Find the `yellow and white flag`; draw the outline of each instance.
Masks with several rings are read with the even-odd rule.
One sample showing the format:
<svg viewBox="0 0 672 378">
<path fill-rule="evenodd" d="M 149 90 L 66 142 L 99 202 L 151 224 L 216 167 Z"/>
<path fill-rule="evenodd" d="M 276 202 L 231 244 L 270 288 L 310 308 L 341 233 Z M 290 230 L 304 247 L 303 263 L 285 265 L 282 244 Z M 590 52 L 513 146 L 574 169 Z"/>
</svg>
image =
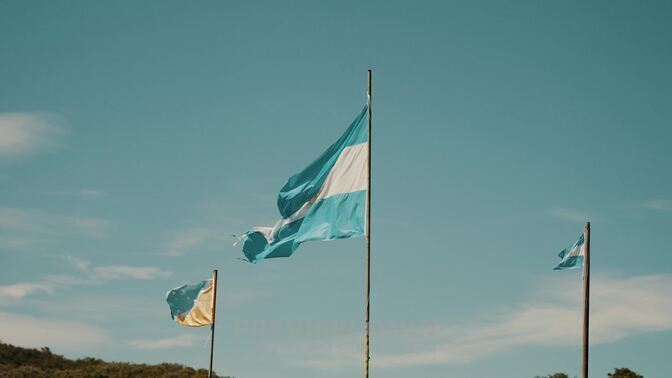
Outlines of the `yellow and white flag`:
<svg viewBox="0 0 672 378">
<path fill-rule="evenodd" d="M 213 280 L 209 279 L 193 285 L 186 284 L 173 289 L 168 292 L 166 298 L 170 308 L 172 318 L 181 325 L 192 327 L 196 327 L 210 325 L 213 323 L 213 309 L 214 289 Z"/>
</svg>

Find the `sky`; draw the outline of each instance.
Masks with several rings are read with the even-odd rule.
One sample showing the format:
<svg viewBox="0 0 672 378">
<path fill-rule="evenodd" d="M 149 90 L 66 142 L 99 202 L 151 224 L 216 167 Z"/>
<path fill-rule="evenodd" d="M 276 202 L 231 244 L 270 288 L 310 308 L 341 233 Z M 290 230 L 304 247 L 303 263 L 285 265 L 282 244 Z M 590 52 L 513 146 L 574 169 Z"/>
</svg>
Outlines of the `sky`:
<svg viewBox="0 0 672 378">
<path fill-rule="evenodd" d="M 264 2 L 200 1 L 49 2 L 2 0 L 0 12 L 0 341 L 31 347 L 47 346 L 65 356 L 153 363 L 167 361 L 207 368 L 209 330 L 184 328 L 171 320 L 164 293 L 173 287 L 206 279 L 219 268 L 215 371 L 238 377 L 346 377 L 363 375 L 365 260 L 364 239 L 305 243 L 292 257 L 247 264 L 232 237 L 254 226 L 271 225 L 280 217 L 274 200 L 283 184 L 337 139 L 366 103 L 366 69 L 373 69 L 371 377 L 530 377 L 560 371 L 579 376 L 581 352 L 581 271 L 552 271 L 558 252 L 575 242 L 590 219 L 592 280 L 590 374 L 597 377 L 624 365 L 650 378 L 672 376 L 668 353 L 672 343 L 672 149 L 672 49 L 672 3 L 660 1 L 413 1 Z"/>
</svg>

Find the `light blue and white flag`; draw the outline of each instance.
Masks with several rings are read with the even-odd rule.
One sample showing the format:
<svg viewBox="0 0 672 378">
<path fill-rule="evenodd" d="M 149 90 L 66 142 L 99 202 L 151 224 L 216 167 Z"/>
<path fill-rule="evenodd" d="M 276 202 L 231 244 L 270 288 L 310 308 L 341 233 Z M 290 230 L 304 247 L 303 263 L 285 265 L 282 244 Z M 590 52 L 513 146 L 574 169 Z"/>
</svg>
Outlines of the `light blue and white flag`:
<svg viewBox="0 0 672 378">
<path fill-rule="evenodd" d="M 290 178 L 280 191 L 277 201 L 278 208 L 282 218 L 272 227 L 256 227 L 241 236 L 243 252 L 248 261 L 255 263 L 262 259 L 290 256 L 304 242 L 312 240 L 330 240 L 363 236 L 365 232 L 365 216 L 368 185 L 368 132 L 367 123 L 368 105 L 361 112 L 342 136 L 314 161 L 303 170 Z"/>
<path fill-rule="evenodd" d="M 209 279 L 193 285 L 186 284 L 170 290 L 166 295 L 166 299 L 169 305 L 171 313 L 171 317 L 178 323 L 190 327 L 197 327 L 213 324 L 213 307 L 214 289 L 213 280 Z"/>
<path fill-rule="evenodd" d="M 558 256 L 562 259 L 560 263 L 556 265 L 553 269 L 556 270 L 573 269 L 582 266 L 583 261 L 585 254 L 586 247 L 584 241 L 584 234 L 582 234 L 576 242 L 571 246 L 567 248 L 560 252 Z"/>
</svg>

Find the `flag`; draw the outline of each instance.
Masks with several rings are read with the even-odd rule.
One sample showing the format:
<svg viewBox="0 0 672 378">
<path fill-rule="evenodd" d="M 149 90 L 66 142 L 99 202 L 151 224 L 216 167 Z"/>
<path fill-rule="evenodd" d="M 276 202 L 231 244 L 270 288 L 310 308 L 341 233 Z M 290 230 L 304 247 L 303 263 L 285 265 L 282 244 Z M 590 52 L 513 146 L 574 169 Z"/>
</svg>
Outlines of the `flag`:
<svg viewBox="0 0 672 378">
<path fill-rule="evenodd" d="M 193 285 L 185 284 L 167 292 L 166 299 L 170 308 L 172 319 L 185 326 L 194 327 L 209 325 L 213 323 L 213 292 L 214 294 L 213 280 L 209 279 Z"/>
<path fill-rule="evenodd" d="M 290 177 L 279 193 L 277 203 L 281 218 L 273 227 L 256 227 L 241 236 L 243 252 L 249 262 L 255 263 L 261 259 L 290 256 L 304 242 L 312 240 L 330 240 L 363 236 L 365 232 L 365 218 L 368 183 L 368 131 L 367 124 L 368 106 L 365 106 L 343 135 L 314 161 L 300 172 Z"/>
<path fill-rule="evenodd" d="M 553 269 L 558 270 L 571 269 L 576 268 L 582 265 L 585 254 L 586 247 L 584 241 L 584 234 L 582 234 L 574 244 L 560 252 L 558 256 L 562 259 L 560 263 L 556 265 Z"/>
</svg>

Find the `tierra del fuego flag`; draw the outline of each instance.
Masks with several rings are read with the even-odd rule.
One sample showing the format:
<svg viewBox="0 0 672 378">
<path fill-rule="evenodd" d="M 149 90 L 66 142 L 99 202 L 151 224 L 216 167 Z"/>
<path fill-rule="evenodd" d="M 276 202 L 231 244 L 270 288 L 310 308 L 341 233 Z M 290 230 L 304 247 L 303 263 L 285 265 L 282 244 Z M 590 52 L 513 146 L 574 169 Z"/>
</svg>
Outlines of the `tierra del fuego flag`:
<svg viewBox="0 0 672 378">
<path fill-rule="evenodd" d="M 166 298 L 170 308 L 171 316 L 176 322 L 185 326 L 196 327 L 210 325 L 213 323 L 213 297 L 214 293 L 213 280 L 209 279 L 193 285 L 186 284 L 173 289 L 167 293 Z"/>
<path fill-rule="evenodd" d="M 314 161 L 300 172 L 290 177 L 279 193 L 277 203 L 281 218 L 273 227 L 256 227 L 241 236 L 243 252 L 249 262 L 255 263 L 263 259 L 290 256 L 304 242 L 314 240 L 330 240 L 363 236 L 365 232 L 368 180 L 369 139 L 368 132 L 368 106 L 365 106 L 343 135 Z"/>
</svg>

